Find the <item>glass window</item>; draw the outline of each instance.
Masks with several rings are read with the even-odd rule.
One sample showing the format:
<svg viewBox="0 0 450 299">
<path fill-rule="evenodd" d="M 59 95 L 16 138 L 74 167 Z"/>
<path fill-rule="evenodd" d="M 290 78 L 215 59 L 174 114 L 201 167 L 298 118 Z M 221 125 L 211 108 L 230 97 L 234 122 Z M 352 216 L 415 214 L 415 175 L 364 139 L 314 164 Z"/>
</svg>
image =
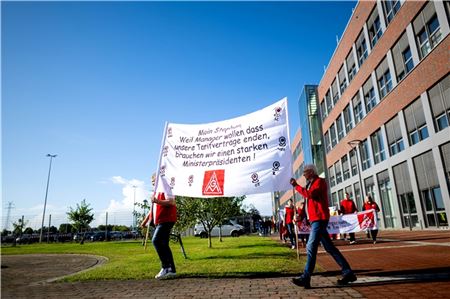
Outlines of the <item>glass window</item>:
<svg viewBox="0 0 450 299">
<path fill-rule="evenodd" d="M 332 90 L 333 101 L 333 105 L 335 105 L 339 99 L 340 97 L 338 92 L 337 83 L 336 79 L 335 79 L 332 84 L 331 86 Z"/>
<path fill-rule="evenodd" d="M 371 140 L 373 151 L 374 159 L 374 163 L 377 164 L 380 162 L 385 160 L 386 158 L 385 150 L 383 141 L 382 137 L 382 133 L 381 129 L 380 129 L 375 132 L 375 133 L 371 135 Z"/>
<path fill-rule="evenodd" d="M 353 123 L 351 114 L 350 105 L 347 105 L 344 110 L 343 112 L 345 125 L 345 129 L 347 133 L 353 128 Z"/>
<path fill-rule="evenodd" d="M 403 60 L 405 67 L 406 73 L 408 73 L 413 69 L 414 65 L 413 58 L 412 60 L 412 55 L 411 51 L 409 47 L 407 47 L 402 53 Z"/>
<path fill-rule="evenodd" d="M 428 91 L 428 95 L 433 116 L 435 129 L 436 132 L 440 131 L 444 129 L 449 126 L 450 118 L 450 75 L 448 75 L 432 88 Z"/>
<path fill-rule="evenodd" d="M 347 73 L 350 83 L 356 74 L 356 66 L 353 54 L 353 49 L 352 49 L 347 56 L 346 61 L 347 69 Z"/>
<path fill-rule="evenodd" d="M 369 37 L 371 42 L 372 48 L 373 48 L 378 41 L 380 37 L 381 37 L 383 33 L 382 31 L 380 19 L 378 15 L 378 11 L 376 7 L 375 7 L 370 17 L 369 17 L 367 25 L 369 33 Z"/>
<path fill-rule="evenodd" d="M 345 193 L 348 193 L 350 196 L 350 198 L 355 198 L 353 197 L 353 193 L 352 186 L 350 185 L 346 187 L 345 188 Z M 360 210 L 360 207 L 357 208 Z"/>
<path fill-rule="evenodd" d="M 321 109 L 321 115 L 322 121 L 323 123 L 326 118 L 327 116 L 327 113 L 325 105 L 325 100 L 323 100 L 320 105 Z"/>
<path fill-rule="evenodd" d="M 377 178 L 382 204 L 382 212 L 385 222 L 385 226 L 391 228 L 395 227 L 396 223 L 396 218 L 394 213 L 393 204 L 392 190 L 388 170 L 386 170 L 377 174 Z"/>
<path fill-rule="evenodd" d="M 376 69 L 376 75 L 378 83 L 378 85 L 379 95 L 381 99 L 385 97 L 389 92 L 392 88 L 392 83 L 391 76 L 388 65 L 387 58 L 385 58 Z"/>
<path fill-rule="evenodd" d="M 331 139 L 331 148 L 334 148 L 336 146 L 337 142 L 335 126 L 334 124 L 332 125 L 331 125 L 329 130 Z"/>
<path fill-rule="evenodd" d="M 425 209 L 425 217 L 428 227 L 438 226 L 448 226 L 448 220 L 443 205 L 443 201 L 440 187 L 437 175 L 437 171 L 433 156 L 432 151 L 427 152 L 414 158 L 413 159 L 414 166 L 422 202 Z"/>
<path fill-rule="evenodd" d="M 439 22 L 437 17 L 436 12 L 433 1 L 430 1 L 413 21 L 413 28 L 416 33 L 416 37 L 419 47 L 419 51 L 421 58 L 425 57 L 437 44 L 442 38 L 442 34 Z"/>
<path fill-rule="evenodd" d="M 423 109 L 420 98 L 419 98 L 406 108 L 405 108 L 404 112 L 407 129 L 408 131 L 410 144 L 413 145 L 427 138 L 428 136 L 428 131 L 424 114 Z"/>
<path fill-rule="evenodd" d="M 342 116 L 339 116 L 336 120 L 336 124 L 338 135 L 338 141 L 340 141 L 345 135 L 344 126 L 342 120 Z"/>
<path fill-rule="evenodd" d="M 397 13 L 400 8 L 400 1 L 396 0 L 384 0 L 386 1 L 382 1 L 383 7 L 386 17 L 386 24 L 389 24 Z"/>
<path fill-rule="evenodd" d="M 347 87 L 347 78 L 346 80 L 344 65 L 342 65 L 340 71 L 339 69 L 338 76 L 340 85 L 340 89 L 341 95 L 342 95 L 344 91 Z"/>
<path fill-rule="evenodd" d="M 404 162 L 393 167 L 393 171 L 397 194 L 397 198 L 400 206 L 400 210 L 403 227 L 410 227 L 410 228 L 419 226 L 418 216 L 411 183 L 411 179 L 409 174 L 407 162 Z"/>
<path fill-rule="evenodd" d="M 354 115 L 355 123 L 356 124 L 361 121 L 364 116 L 364 113 L 362 103 L 358 92 L 352 100 L 353 104 Z"/>
<path fill-rule="evenodd" d="M 324 135 L 325 146 L 327 154 L 331 149 L 331 143 L 330 138 L 328 130 Z"/>
<path fill-rule="evenodd" d="M 371 167 L 371 162 L 369 152 L 369 148 L 368 141 L 366 138 L 362 143 L 360 148 L 361 152 L 361 156 L 362 170 L 365 170 Z"/>
<path fill-rule="evenodd" d="M 344 198 L 344 190 L 342 189 L 341 188 L 338 192 L 338 196 L 339 200 L 343 200 Z"/>
<path fill-rule="evenodd" d="M 335 169 L 336 183 L 337 184 L 341 183 L 342 181 L 342 175 L 340 161 L 339 161 L 334 164 Z"/>
<path fill-rule="evenodd" d="M 365 94 L 366 110 L 368 112 L 370 111 L 376 106 L 377 102 L 375 92 L 373 88 L 372 88 Z"/>
<path fill-rule="evenodd" d="M 349 156 L 345 155 L 341 158 L 342 169 L 343 175 L 343 179 L 344 181 L 350 178 L 350 169 L 349 164 L 348 157 Z"/>
<path fill-rule="evenodd" d="M 367 59 L 368 55 L 368 50 L 364 34 L 364 32 L 362 31 L 359 36 L 356 43 L 357 58 L 358 58 L 359 67 L 361 67 L 365 60 Z"/>
<path fill-rule="evenodd" d="M 375 184 L 374 181 L 373 176 L 371 176 L 365 179 L 364 180 L 364 186 L 366 194 L 367 195 L 371 195 L 374 200 L 376 200 L 375 191 L 375 187 L 374 189 Z"/>
<path fill-rule="evenodd" d="M 388 122 L 385 124 L 387 140 L 389 145 L 389 151 L 391 156 L 392 156 L 404 150 L 404 145 L 400 127 L 399 120 L 398 116 L 396 116 Z"/>
<path fill-rule="evenodd" d="M 334 206 L 339 206 L 339 203 L 336 192 L 333 192 L 331 198 L 333 207 Z"/>
<path fill-rule="evenodd" d="M 396 76 L 398 81 L 402 80 L 412 69 L 414 65 L 410 48 L 408 41 L 407 35 L 405 31 L 400 38 L 396 43 L 392 49 L 393 58 Z"/>
<path fill-rule="evenodd" d="M 335 177 L 334 166 L 332 166 L 328 168 L 328 170 L 330 181 L 330 186 L 332 187 L 336 185 Z"/>
<path fill-rule="evenodd" d="M 333 106 L 331 98 L 330 92 L 329 90 L 326 94 L 325 98 L 327 109 L 327 115 L 329 114 L 332 109 Z"/>
<path fill-rule="evenodd" d="M 441 151 L 441 155 L 444 166 L 444 173 L 446 178 L 447 186 L 450 193 L 450 142 L 448 142 L 440 147 Z"/>
<path fill-rule="evenodd" d="M 392 89 L 392 83 L 390 73 L 388 69 L 378 81 L 379 86 L 380 90 L 380 96 L 381 98 L 385 97 L 388 92 Z"/>
<path fill-rule="evenodd" d="M 371 77 L 369 75 L 369 77 L 366 81 L 363 86 L 364 100 L 365 101 L 366 113 L 369 113 L 377 104 L 378 103 L 372 83 Z"/>
</svg>

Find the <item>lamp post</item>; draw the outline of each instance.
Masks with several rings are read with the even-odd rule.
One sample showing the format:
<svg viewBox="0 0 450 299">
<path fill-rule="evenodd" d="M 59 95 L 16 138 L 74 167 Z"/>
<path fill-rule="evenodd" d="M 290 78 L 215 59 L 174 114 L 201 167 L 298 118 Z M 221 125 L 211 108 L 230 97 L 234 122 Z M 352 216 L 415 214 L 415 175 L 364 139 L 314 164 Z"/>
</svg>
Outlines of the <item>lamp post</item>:
<svg viewBox="0 0 450 299">
<path fill-rule="evenodd" d="M 133 220 L 132 227 L 134 231 L 135 229 L 136 217 L 135 213 L 136 214 L 135 208 L 136 196 L 136 190 L 137 186 L 135 185 L 131 186 L 134 188 L 134 193 L 133 210 Z"/>
<path fill-rule="evenodd" d="M 359 155 L 358 151 L 355 151 L 355 153 L 357 157 L 357 166 L 359 179 L 360 191 L 362 199 L 362 203 L 364 200 L 364 190 L 362 182 Z M 355 140 L 349 141 L 348 144 L 352 149 L 352 150 L 356 150 L 357 146 L 361 151 L 360 146 L 363 141 L 357 139 Z"/>
<path fill-rule="evenodd" d="M 51 158 L 50 159 L 48 175 L 46 190 L 44 205 L 43 212 L 41 228 L 39 241 L 41 244 L 42 240 L 43 232 L 43 227 L 44 223 L 46 206 L 48 193 L 49 183 L 51 170 L 52 160 L 54 158 L 58 155 L 54 154 L 56 155 L 47 154 L 46 156 Z"/>
</svg>

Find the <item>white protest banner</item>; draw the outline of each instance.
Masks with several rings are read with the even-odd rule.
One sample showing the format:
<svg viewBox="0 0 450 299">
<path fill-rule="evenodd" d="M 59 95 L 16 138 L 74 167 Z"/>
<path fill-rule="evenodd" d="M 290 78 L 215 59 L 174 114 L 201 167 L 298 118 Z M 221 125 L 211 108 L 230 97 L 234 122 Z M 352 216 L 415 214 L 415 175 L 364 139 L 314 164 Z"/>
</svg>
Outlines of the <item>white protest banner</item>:
<svg viewBox="0 0 450 299">
<path fill-rule="evenodd" d="M 277 191 L 285 191 L 291 188 L 289 180 L 292 176 L 292 166 L 288 124 L 287 98 L 285 98 L 261 110 L 236 118 L 218 122 L 202 124 L 181 124 L 167 123 L 164 134 L 157 188 L 156 192 L 165 192 L 169 195 L 178 195 L 194 197 L 207 197 L 238 196 Z"/>
<path fill-rule="evenodd" d="M 328 225 L 327 230 L 329 234 L 336 234 L 351 233 L 363 231 L 367 229 L 372 230 L 378 229 L 376 213 L 374 209 L 353 214 L 349 214 L 336 216 L 331 216 Z M 306 221 L 302 221 L 299 225 L 299 233 L 304 234 L 310 234 L 310 226 Z"/>
</svg>

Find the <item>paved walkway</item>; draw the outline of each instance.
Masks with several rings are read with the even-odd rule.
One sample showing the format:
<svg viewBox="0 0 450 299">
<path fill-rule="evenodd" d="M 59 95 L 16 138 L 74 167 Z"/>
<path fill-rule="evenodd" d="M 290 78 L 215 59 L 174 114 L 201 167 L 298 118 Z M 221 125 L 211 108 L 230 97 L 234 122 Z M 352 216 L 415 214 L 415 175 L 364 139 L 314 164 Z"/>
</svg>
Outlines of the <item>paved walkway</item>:
<svg viewBox="0 0 450 299">
<path fill-rule="evenodd" d="M 358 281 L 349 287 L 336 287 L 335 282 L 340 275 L 338 267 L 325 252 L 319 251 L 318 262 L 327 271 L 312 276 L 312 290 L 305 290 L 292 284 L 289 277 L 259 278 L 233 278 L 221 279 L 187 278 L 163 281 L 151 280 L 123 281 L 99 281 L 68 283 L 50 282 L 58 277 L 99 265 L 104 261 L 101 257 L 76 255 L 50 255 L 2 256 L 1 298 L 189 298 L 363 298 L 422 298 L 427 297 L 450 298 L 448 287 L 450 283 L 450 231 L 422 231 L 418 232 L 400 231 L 381 231 L 378 244 L 374 245 L 362 236 L 358 234 L 358 244 L 349 246 L 344 240 L 336 241 L 337 245 L 347 258 L 358 276 Z M 302 258 L 304 258 L 304 249 L 302 249 Z"/>
</svg>

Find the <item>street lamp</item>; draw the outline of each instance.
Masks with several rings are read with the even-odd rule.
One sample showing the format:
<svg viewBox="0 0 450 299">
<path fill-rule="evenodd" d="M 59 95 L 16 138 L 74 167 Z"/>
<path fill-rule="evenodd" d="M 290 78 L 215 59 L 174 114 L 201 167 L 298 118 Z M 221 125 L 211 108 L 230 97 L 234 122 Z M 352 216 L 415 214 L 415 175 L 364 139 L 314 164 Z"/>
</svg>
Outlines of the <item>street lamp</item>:
<svg viewBox="0 0 450 299">
<path fill-rule="evenodd" d="M 363 203 L 364 201 L 364 190 L 362 182 L 360 164 L 359 155 L 358 151 L 355 151 L 355 153 L 357 157 L 357 165 L 359 180 L 360 187 L 360 191 L 362 198 Z M 361 151 L 360 145 L 364 142 L 363 141 L 356 139 L 355 140 L 349 141 L 348 144 L 352 149 L 352 150 L 356 150 L 357 146 Z"/>
<path fill-rule="evenodd" d="M 133 222 L 132 227 L 134 231 L 135 229 L 136 218 L 135 213 L 136 215 L 135 208 L 135 204 L 136 190 L 137 186 L 133 185 L 132 187 L 134 188 L 134 194 L 133 209 Z"/>
<path fill-rule="evenodd" d="M 57 157 L 56 153 L 55 155 L 48 154 L 45 156 L 50 157 L 50 159 L 48 175 L 46 190 L 44 205 L 42 220 L 40 235 L 39 241 L 41 244 L 42 240 L 43 232 L 43 227 L 44 223 L 46 206 L 48 193 L 49 183 L 51 170 L 52 160 L 53 158 Z"/>
</svg>

